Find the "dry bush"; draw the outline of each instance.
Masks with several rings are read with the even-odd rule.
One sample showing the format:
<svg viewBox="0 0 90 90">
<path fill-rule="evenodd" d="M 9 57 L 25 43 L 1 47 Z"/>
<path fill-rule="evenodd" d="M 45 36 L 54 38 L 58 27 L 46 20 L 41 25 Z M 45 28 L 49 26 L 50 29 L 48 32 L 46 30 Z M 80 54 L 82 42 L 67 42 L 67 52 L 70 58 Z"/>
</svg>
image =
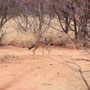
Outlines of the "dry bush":
<svg viewBox="0 0 90 90">
<path fill-rule="evenodd" d="M 19 44 L 19 42 L 15 40 L 11 40 L 13 41 L 10 41 L 8 45 L 14 46 L 18 46 Z"/>
<path fill-rule="evenodd" d="M 31 46 L 34 42 L 34 40 L 32 41 L 33 40 L 22 41 L 12 40 L 8 45 L 19 47 L 23 47 L 23 48 Z"/>
<path fill-rule="evenodd" d="M 14 32 L 7 34 L 3 40 L 2 39 L 2 44 L 5 45 L 11 45 L 21 47 L 28 47 L 32 45 L 34 43 L 35 43 L 37 38 L 34 37 L 36 36 L 32 34 L 34 33 L 28 32 L 20 32 L 18 31 L 17 33 L 17 30 L 13 28 L 15 26 L 16 27 L 18 26 L 14 25 L 12 21 L 8 22 L 5 26 L 6 27 L 7 26 L 8 27 L 7 30 L 8 32 L 9 30 Z M 49 41 L 52 37 L 53 41 L 53 45 L 62 46 L 66 46 L 68 42 L 69 44 L 70 40 L 66 35 L 66 34 L 63 33 L 63 34 L 59 31 L 53 30 L 51 27 L 49 30 L 44 33 L 43 33 L 42 37 L 43 36 L 41 39 L 41 41 L 44 41 L 46 36 Z M 61 36 L 62 36 L 62 38 L 58 37 Z M 55 23 L 55 20 L 54 21 Z M 62 32 L 62 29 L 61 30 Z"/>
<path fill-rule="evenodd" d="M 12 63 L 10 62 L 14 61 L 18 59 L 18 56 L 10 55 L 6 54 L 8 55 L 4 55 L 0 57 L 0 63 Z"/>
<path fill-rule="evenodd" d="M 26 47 L 30 47 L 34 42 L 35 44 L 35 41 L 29 40 L 27 41 L 22 41 L 21 43 L 21 47 L 25 48 Z"/>
<path fill-rule="evenodd" d="M 74 44 L 70 37 L 68 37 L 70 36 L 64 33 L 60 34 L 55 35 L 57 36 L 53 35 L 47 37 L 50 39 L 51 37 L 53 41 L 53 45 L 58 46 L 62 46 L 67 47 L 67 45 L 71 47 L 73 47 L 73 43 Z M 71 45 L 72 46 L 69 45 L 70 43 Z"/>
<path fill-rule="evenodd" d="M 55 35 L 57 36 L 53 35 L 50 35 L 46 36 L 42 36 L 44 37 L 40 39 L 42 40 L 40 41 L 44 41 L 45 39 L 45 37 L 47 38 L 47 40 L 53 39 L 51 40 L 53 40 L 52 45 L 59 46 L 66 46 L 66 48 L 68 44 L 72 44 L 72 42 L 68 36 L 62 35 L 57 35 L 59 36 Z M 36 42 L 36 39 L 35 38 L 33 39 L 22 40 L 24 39 L 20 40 L 22 39 L 17 40 L 19 39 L 14 40 L 16 39 L 9 41 L 11 42 L 6 43 L 8 44 L 5 43 L 5 45 L 10 45 L 20 47 L 26 48 L 24 47 L 29 47 Z M 72 47 L 72 46 L 73 45 L 69 46 Z M 60 36 L 61 36 L 61 37 L 60 38 Z"/>
</svg>

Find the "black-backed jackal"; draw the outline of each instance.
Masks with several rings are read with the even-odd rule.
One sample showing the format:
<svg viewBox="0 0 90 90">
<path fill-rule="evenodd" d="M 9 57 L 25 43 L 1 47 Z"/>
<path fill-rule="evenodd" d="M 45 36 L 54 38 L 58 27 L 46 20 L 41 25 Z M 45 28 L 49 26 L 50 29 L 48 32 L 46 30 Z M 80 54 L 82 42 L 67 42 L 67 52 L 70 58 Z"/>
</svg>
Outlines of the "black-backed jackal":
<svg viewBox="0 0 90 90">
<path fill-rule="evenodd" d="M 36 41 L 36 43 L 32 45 L 32 46 L 28 48 L 29 50 L 33 48 L 34 48 L 33 51 L 33 55 L 34 55 L 37 48 L 42 47 L 43 47 L 43 55 L 44 53 L 44 49 L 45 47 L 48 52 L 49 55 L 50 53 L 50 49 L 47 48 L 51 45 L 52 41 L 52 39 L 48 40 L 50 41 L 43 41 L 45 42 L 40 41 Z"/>
</svg>

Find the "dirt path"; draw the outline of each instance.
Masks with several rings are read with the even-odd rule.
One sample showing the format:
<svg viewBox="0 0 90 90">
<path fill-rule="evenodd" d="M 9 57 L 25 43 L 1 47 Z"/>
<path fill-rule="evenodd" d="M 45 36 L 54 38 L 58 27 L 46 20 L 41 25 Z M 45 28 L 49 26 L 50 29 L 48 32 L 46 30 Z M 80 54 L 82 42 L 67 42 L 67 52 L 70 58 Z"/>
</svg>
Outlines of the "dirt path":
<svg viewBox="0 0 90 90">
<path fill-rule="evenodd" d="M 78 50 L 71 50 L 58 47 L 51 47 L 51 52 L 49 55 L 48 53 L 45 49 L 44 53 L 46 53 L 43 56 L 42 51 L 44 49 L 40 48 L 36 51 L 36 55 L 33 56 L 32 50 L 27 50 L 27 48 L 22 48 L 14 47 L 8 46 L 10 47 L 1 47 L 0 50 L 0 57 L 1 61 L 0 66 L 0 90 L 87 90 L 87 87 L 82 78 L 79 72 L 78 73 L 78 68 L 77 64 L 82 68 L 83 74 L 89 85 L 90 87 L 90 55 L 89 55 L 85 52 L 81 50 L 77 51 Z"/>
</svg>

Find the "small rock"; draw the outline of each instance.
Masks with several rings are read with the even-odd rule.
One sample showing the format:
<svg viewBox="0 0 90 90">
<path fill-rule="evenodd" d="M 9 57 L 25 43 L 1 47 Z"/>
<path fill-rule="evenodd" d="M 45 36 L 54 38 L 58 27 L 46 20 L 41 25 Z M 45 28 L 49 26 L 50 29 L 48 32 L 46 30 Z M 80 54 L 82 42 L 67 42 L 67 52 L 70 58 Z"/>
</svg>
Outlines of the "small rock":
<svg viewBox="0 0 90 90">
<path fill-rule="evenodd" d="M 40 68 L 42 67 L 38 67 L 36 68 Z"/>
<path fill-rule="evenodd" d="M 8 65 L 5 65 L 5 67 L 8 67 Z"/>
<path fill-rule="evenodd" d="M 52 65 L 54 64 L 49 64 Z"/>
<path fill-rule="evenodd" d="M 33 74 L 36 75 L 37 75 L 37 73 Z"/>
<path fill-rule="evenodd" d="M 56 73 L 59 74 L 59 72 Z"/>
</svg>

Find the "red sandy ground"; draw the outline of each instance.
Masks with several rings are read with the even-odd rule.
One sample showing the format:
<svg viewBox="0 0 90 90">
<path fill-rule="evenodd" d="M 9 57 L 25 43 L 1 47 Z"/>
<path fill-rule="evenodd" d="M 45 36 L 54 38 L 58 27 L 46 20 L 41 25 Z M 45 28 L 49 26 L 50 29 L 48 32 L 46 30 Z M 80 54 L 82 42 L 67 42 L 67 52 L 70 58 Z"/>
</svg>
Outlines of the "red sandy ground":
<svg viewBox="0 0 90 90">
<path fill-rule="evenodd" d="M 36 49 L 36 53 L 33 57 L 32 53 L 33 54 L 32 50 L 28 50 L 27 48 L 20 48 L 16 47 L 10 46 L 7 47 L 0 47 L 0 58 L 5 60 L 7 61 L 2 61 L 0 64 L 0 90 L 87 90 L 87 87 L 84 82 L 78 71 L 78 67 L 79 68 L 76 64 L 73 63 L 77 63 L 82 69 L 82 71 L 86 71 L 87 72 L 83 72 L 83 74 L 89 85 L 90 87 L 90 54 L 89 54 L 83 50 L 69 49 L 62 48 L 58 47 L 50 47 L 52 53 L 48 54 L 48 51 L 44 50 L 44 54 L 45 53 L 43 56 L 42 50 L 44 49 L 40 48 L 37 51 Z"/>
</svg>

